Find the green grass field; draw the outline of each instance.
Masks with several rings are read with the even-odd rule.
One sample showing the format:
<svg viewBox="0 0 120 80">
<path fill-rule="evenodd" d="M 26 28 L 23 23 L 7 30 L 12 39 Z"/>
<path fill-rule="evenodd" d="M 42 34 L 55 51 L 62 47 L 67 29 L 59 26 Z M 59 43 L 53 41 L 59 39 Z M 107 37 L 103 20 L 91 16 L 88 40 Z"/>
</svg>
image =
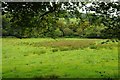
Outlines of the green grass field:
<svg viewBox="0 0 120 80">
<path fill-rule="evenodd" d="M 2 77 L 5 78 L 46 78 L 50 77 L 65 78 L 109 78 L 114 78 L 118 77 L 118 43 L 116 42 L 113 43 L 113 42 L 104 43 L 103 41 L 107 41 L 104 39 L 105 40 L 99 39 L 89 39 L 69 38 L 62 38 L 54 40 L 55 39 L 45 38 L 34 38 L 26 39 L 8 38 L 3 38 L 2 41 Z"/>
</svg>

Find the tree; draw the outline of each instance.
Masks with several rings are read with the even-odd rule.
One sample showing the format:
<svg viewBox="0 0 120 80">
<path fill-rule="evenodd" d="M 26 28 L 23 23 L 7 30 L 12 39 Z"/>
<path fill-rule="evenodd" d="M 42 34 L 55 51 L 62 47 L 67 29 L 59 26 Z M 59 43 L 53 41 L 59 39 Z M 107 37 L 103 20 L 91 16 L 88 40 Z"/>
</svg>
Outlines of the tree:
<svg viewBox="0 0 120 80">
<path fill-rule="evenodd" d="M 100 26 L 98 25 L 90 25 L 89 27 L 85 29 L 85 37 L 90 38 L 104 38 L 103 33 L 100 32 L 103 30 L 104 30 L 105 26 L 101 24 Z"/>
<path fill-rule="evenodd" d="M 85 20 L 81 22 L 79 26 L 80 28 L 77 29 L 77 32 L 79 32 L 79 34 L 82 38 L 85 34 L 85 29 L 89 27 L 90 27 L 89 22 Z"/>
<path fill-rule="evenodd" d="M 27 28 L 31 28 L 30 30 L 36 27 L 38 27 L 40 31 L 39 30 L 40 34 L 44 34 L 45 36 L 52 37 L 54 36 L 54 32 L 59 26 L 60 31 L 62 31 L 64 37 L 64 26 L 68 25 L 69 21 L 70 23 L 70 18 L 76 18 L 79 20 L 77 24 L 71 24 L 69 27 L 69 29 L 73 31 L 74 32 L 81 30 L 82 30 L 82 35 L 83 35 L 86 28 L 90 26 L 88 25 L 93 25 L 92 23 L 97 26 L 98 25 L 100 26 L 102 22 L 106 27 L 102 32 L 103 33 L 105 33 L 105 38 L 119 38 L 120 28 L 120 22 L 119 24 L 120 16 L 119 14 L 120 10 L 120 3 L 118 2 L 104 2 L 100 1 L 102 2 L 93 2 L 92 5 L 88 7 L 87 4 L 90 2 L 36 2 L 4 2 L 2 3 L 3 15 L 9 13 L 11 18 L 11 28 L 13 29 L 12 31 L 16 36 L 21 38 L 25 36 L 26 30 L 28 30 Z M 59 22 L 59 16 L 60 18 L 65 17 L 66 21 L 67 20 L 66 24 Z M 83 9 L 83 6 L 86 13 L 81 13 L 80 10 Z M 90 11 L 94 11 L 96 13 L 93 13 L 89 14 Z M 79 24 L 81 29 L 77 29 L 79 26 Z M 113 13 L 116 13 L 114 16 Z M 68 29 L 66 30 L 70 31 Z"/>
<path fill-rule="evenodd" d="M 11 15 L 11 19 L 12 18 L 10 21 L 12 22 L 11 26 L 13 30 L 15 36 L 20 38 L 24 37 L 24 35 L 26 28 L 38 27 L 37 26 L 41 24 L 38 24 L 42 22 L 40 21 L 44 22 L 47 14 L 48 16 L 51 13 L 53 13 L 53 15 L 56 15 L 56 12 L 59 7 L 59 3 L 57 6 L 54 2 L 52 5 L 52 7 L 49 2 L 37 2 L 39 3 L 33 2 L 3 2 L 2 5 L 3 9 L 2 7 L 3 10 L 2 13 L 3 15 L 8 13 L 8 11 Z M 36 15 L 39 15 L 38 18 L 34 19 L 34 20 L 32 19 L 36 17 Z M 47 27 L 48 26 L 44 27 L 42 27 L 46 29 Z M 51 30 L 50 28 L 49 30 Z M 35 24 L 37 25 L 34 25 Z"/>
<path fill-rule="evenodd" d="M 57 28 L 54 33 L 54 36 L 57 37 L 62 37 L 63 35 L 62 30 L 61 32 L 59 28 Z"/>
<path fill-rule="evenodd" d="M 72 37 L 73 36 L 73 32 L 70 28 L 66 27 L 67 28 L 63 28 L 65 29 L 63 30 L 66 37 L 69 37 L 67 36 Z"/>
<path fill-rule="evenodd" d="M 120 35 L 119 37 L 120 31 L 120 21 L 119 23 L 120 19 L 120 13 L 119 15 L 120 9 L 120 2 L 95 2 L 97 3 L 94 2 L 92 6 L 90 8 L 91 11 L 95 11 L 97 15 L 101 15 L 102 17 L 102 21 L 101 22 L 107 27 L 101 32 L 104 34 L 105 38 L 116 38 L 120 39 Z"/>
<path fill-rule="evenodd" d="M 5 18 L 9 16 L 5 15 L 0 17 L 2 17 L 2 34 L 3 36 L 7 36 L 12 34 L 12 32 L 10 28 L 11 28 L 10 18 Z"/>
<path fill-rule="evenodd" d="M 58 27 L 59 28 L 63 35 L 64 36 L 65 36 L 64 29 L 66 27 L 66 23 L 64 22 L 66 22 L 64 18 L 60 18 L 60 19 L 56 21 L 56 27 Z"/>
</svg>

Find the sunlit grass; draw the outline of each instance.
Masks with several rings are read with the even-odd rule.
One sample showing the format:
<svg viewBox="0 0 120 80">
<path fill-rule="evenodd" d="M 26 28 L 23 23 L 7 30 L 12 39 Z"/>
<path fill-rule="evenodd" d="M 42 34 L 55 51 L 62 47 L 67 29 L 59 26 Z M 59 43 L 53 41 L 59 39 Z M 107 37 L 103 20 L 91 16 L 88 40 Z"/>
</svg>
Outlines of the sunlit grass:
<svg viewBox="0 0 120 80">
<path fill-rule="evenodd" d="M 17 77 L 24 78 L 31 78 L 50 77 L 59 77 L 78 78 L 107 78 L 111 77 L 112 78 L 117 77 L 118 73 L 118 51 L 117 44 L 119 43 L 112 43 L 112 42 L 105 44 L 101 44 L 102 41 L 106 41 L 105 40 L 99 39 L 88 39 L 64 38 L 56 39 L 56 40 L 48 38 L 35 38 L 27 39 L 7 38 L 3 38 L 2 55 L 2 59 L 3 65 L 2 69 L 3 71 L 2 73 L 3 77 L 8 78 L 13 77 L 13 78 Z"/>
</svg>

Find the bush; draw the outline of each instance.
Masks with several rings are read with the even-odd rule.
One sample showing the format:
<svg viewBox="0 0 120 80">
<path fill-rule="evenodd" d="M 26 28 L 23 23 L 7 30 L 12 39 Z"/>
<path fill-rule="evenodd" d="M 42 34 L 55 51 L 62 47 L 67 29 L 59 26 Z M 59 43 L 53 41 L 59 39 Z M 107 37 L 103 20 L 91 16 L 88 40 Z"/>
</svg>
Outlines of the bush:
<svg viewBox="0 0 120 80">
<path fill-rule="evenodd" d="M 54 33 L 55 36 L 60 37 L 63 35 L 62 30 L 61 32 L 59 28 L 57 28 Z"/>
<path fill-rule="evenodd" d="M 68 28 L 64 28 L 64 31 L 63 29 L 65 36 L 69 36 L 73 35 L 73 31 L 72 30 Z"/>
</svg>

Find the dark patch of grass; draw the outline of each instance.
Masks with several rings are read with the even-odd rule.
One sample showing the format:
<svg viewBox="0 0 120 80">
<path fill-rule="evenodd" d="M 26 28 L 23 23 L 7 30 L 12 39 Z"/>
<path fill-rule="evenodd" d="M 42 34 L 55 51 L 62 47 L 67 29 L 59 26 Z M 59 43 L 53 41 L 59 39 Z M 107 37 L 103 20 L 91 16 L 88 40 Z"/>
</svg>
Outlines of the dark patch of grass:
<svg viewBox="0 0 120 80">
<path fill-rule="evenodd" d="M 60 77 L 56 75 L 51 75 L 47 77 L 50 77 L 48 78 L 55 79 Z"/>
<path fill-rule="evenodd" d="M 47 53 L 46 52 L 45 50 L 41 50 L 40 53 L 41 54 Z"/>
<path fill-rule="evenodd" d="M 54 48 L 53 47 L 52 52 L 56 52 L 60 50 L 58 48 Z"/>
<path fill-rule="evenodd" d="M 70 76 L 70 74 L 65 74 L 62 76 L 66 77 Z"/>
<path fill-rule="evenodd" d="M 8 56 L 4 56 L 4 58 L 10 58 Z"/>
<path fill-rule="evenodd" d="M 36 80 L 55 80 L 59 78 L 59 76 L 57 75 L 49 75 L 45 76 L 38 76 L 32 77 Z"/>
<path fill-rule="evenodd" d="M 15 75 L 15 77 L 19 78 L 19 75 Z"/>
<path fill-rule="evenodd" d="M 24 56 L 28 56 L 28 54 L 24 54 Z"/>
<path fill-rule="evenodd" d="M 25 64 L 28 65 L 30 64 Z"/>
<path fill-rule="evenodd" d="M 97 46 L 95 45 L 90 45 L 90 49 L 97 49 Z"/>
<path fill-rule="evenodd" d="M 44 62 L 40 61 L 40 65 L 41 64 Z"/>
<path fill-rule="evenodd" d="M 44 76 L 41 76 L 37 77 L 39 76 L 35 76 L 34 75 L 33 80 L 46 80 L 42 77 Z"/>
<path fill-rule="evenodd" d="M 13 57 L 14 60 L 16 57 Z"/>
<path fill-rule="evenodd" d="M 67 51 L 71 50 L 67 47 L 60 47 L 60 49 L 59 47 L 60 51 Z"/>
<path fill-rule="evenodd" d="M 40 50 L 42 51 L 34 51 L 33 54 L 42 55 L 40 54 L 45 54 L 47 52 L 44 50 Z"/>
</svg>

